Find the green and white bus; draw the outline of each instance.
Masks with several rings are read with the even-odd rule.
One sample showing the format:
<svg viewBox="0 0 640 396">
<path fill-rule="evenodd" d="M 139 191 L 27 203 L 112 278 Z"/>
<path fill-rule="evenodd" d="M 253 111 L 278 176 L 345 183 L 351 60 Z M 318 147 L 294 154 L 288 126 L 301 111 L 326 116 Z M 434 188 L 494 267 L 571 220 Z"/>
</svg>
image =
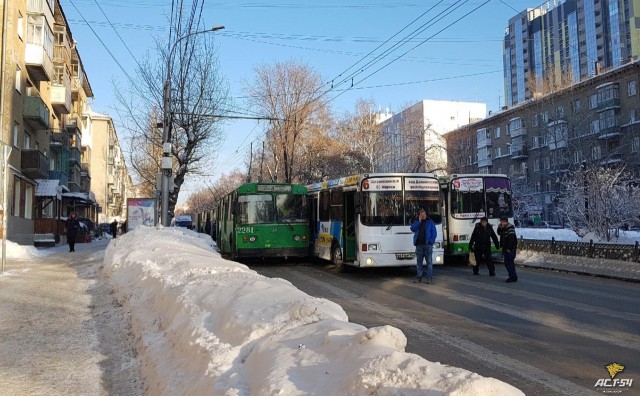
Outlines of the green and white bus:
<svg viewBox="0 0 640 396">
<path fill-rule="evenodd" d="M 440 177 L 440 184 L 441 190 L 444 195 L 446 218 L 443 229 L 445 254 L 449 256 L 456 256 L 467 258 L 469 253 L 469 241 L 475 225 L 485 216 L 496 231 L 501 216 L 507 216 L 510 223 L 513 223 L 513 213 L 511 183 L 508 176 L 500 174 L 453 174 L 448 176 Z M 498 250 L 493 247 L 493 253 L 498 254 Z"/>
<path fill-rule="evenodd" d="M 300 185 L 276 183 L 246 183 L 225 196 L 218 204 L 215 219 L 215 230 L 216 240 L 222 254 L 227 254 L 234 258 L 267 257 L 307 257 L 309 253 L 309 231 L 306 187 Z"/>
</svg>

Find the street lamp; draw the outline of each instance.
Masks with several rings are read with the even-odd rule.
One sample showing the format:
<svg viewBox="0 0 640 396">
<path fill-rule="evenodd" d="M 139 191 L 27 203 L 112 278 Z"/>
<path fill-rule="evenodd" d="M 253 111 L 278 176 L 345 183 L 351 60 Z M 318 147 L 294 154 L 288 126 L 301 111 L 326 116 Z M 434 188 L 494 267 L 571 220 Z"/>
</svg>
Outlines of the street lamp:
<svg viewBox="0 0 640 396">
<path fill-rule="evenodd" d="M 169 226 L 169 187 L 172 174 L 171 145 L 171 129 L 171 77 L 172 59 L 173 53 L 179 42 L 187 38 L 195 35 L 218 31 L 226 28 L 221 25 L 215 25 L 208 29 L 189 33 L 177 39 L 172 46 L 168 54 L 167 61 L 167 72 L 163 90 L 163 103 L 164 109 L 163 132 L 163 155 L 161 165 L 162 174 L 161 205 L 161 221 L 163 226 Z"/>
</svg>

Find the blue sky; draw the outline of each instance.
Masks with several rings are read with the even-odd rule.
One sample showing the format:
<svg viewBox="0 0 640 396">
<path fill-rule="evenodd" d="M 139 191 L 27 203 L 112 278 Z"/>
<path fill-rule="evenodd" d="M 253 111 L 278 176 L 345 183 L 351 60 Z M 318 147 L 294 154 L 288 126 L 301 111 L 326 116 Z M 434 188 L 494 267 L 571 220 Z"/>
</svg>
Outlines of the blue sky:
<svg viewBox="0 0 640 396">
<path fill-rule="evenodd" d="M 321 1 L 299 0 L 206 0 L 206 26 L 221 24 L 227 29 L 214 33 L 219 47 L 221 70 L 227 79 L 236 105 L 240 108 L 247 108 L 242 98 L 244 81 L 251 79 L 254 67 L 259 64 L 293 59 L 303 61 L 317 69 L 326 81 L 330 81 L 439 1 L 435 0 L 327 0 Z M 340 113 L 352 109 L 358 98 L 372 98 L 380 107 L 398 111 L 406 104 L 423 99 L 474 101 L 487 103 L 489 109 L 497 109 L 504 101 L 502 73 L 502 36 L 508 19 L 516 13 L 510 6 L 518 10 L 536 6 L 541 2 L 526 1 L 492 0 L 481 8 L 367 79 L 359 81 L 378 67 L 361 74 L 355 79 L 356 85 L 331 102 L 335 111 Z M 125 85 L 126 78 L 104 47 L 84 22 L 74 5 L 92 26 L 123 67 L 133 73 L 135 62 L 93 0 L 61 0 L 94 92 L 95 98 L 92 108 L 96 111 L 115 115 L 114 79 Z M 98 0 L 103 10 L 137 58 L 142 59 L 153 49 L 155 37 L 163 37 L 171 4 L 170 0 Z M 264 126 L 253 121 L 226 122 L 226 141 L 218 156 L 219 165 L 210 171 L 215 175 L 242 166 L 242 156 L 234 153 L 246 153 L 250 142 L 258 137 Z M 426 39 L 485 1 L 469 0 L 453 13 L 417 37 Z M 418 26 L 457 1 L 445 0 L 412 26 Z M 202 181 L 192 180 L 181 194 L 182 202 Z M 418 41 L 407 44 L 392 55 L 398 56 L 416 45 Z M 392 60 L 393 56 L 378 65 L 382 66 Z M 331 92 L 329 98 L 335 97 L 339 92 Z M 397 38 L 411 32 L 410 28 Z"/>
</svg>

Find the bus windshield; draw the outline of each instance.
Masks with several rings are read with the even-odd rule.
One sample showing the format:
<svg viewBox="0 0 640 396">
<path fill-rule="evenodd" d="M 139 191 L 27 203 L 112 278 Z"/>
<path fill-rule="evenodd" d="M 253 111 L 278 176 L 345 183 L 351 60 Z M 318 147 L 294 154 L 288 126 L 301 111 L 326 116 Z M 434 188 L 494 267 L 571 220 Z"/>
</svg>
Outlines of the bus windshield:
<svg viewBox="0 0 640 396">
<path fill-rule="evenodd" d="M 454 218 L 467 219 L 479 218 L 485 216 L 484 205 L 484 191 L 467 191 L 451 190 L 451 211 Z"/>
<path fill-rule="evenodd" d="M 263 194 L 259 195 L 244 195 L 238 196 L 238 224 L 267 224 L 275 222 L 275 213 L 273 199 L 272 195 Z"/>
<path fill-rule="evenodd" d="M 278 221 L 289 223 L 303 223 L 307 222 L 307 213 L 306 196 L 303 195 L 280 194 L 276 196 L 276 208 Z"/>
<path fill-rule="evenodd" d="M 420 208 L 424 209 L 435 224 L 440 224 L 442 220 L 440 209 L 441 209 L 440 200 L 440 195 L 438 191 L 405 191 L 405 210 L 407 217 L 406 224 L 410 224 L 413 220 L 417 219 L 418 213 Z"/>
<path fill-rule="evenodd" d="M 513 217 L 513 211 L 509 179 L 492 177 L 487 177 L 485 180 L 486 202 L 487 206 L 487 218 L 497 219 L 503 216 Z"/>
<path fill-rule="evenodd" d="M 402 191 L 385 191 L 383 192 L 363 192 L 362 196 L 363 208 L 362 206 L 361 222 L 365 225 L 404 225 Z"/>
</svg>

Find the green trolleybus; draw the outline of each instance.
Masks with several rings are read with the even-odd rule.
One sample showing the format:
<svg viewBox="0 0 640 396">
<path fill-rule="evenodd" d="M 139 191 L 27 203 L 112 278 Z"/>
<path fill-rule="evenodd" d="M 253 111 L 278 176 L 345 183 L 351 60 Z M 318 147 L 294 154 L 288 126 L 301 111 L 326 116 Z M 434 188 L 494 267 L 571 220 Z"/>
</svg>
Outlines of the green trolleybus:
<svg viewBox="0 0 640 396">
<path fill-rule="evenodd" d="M 308 243 L 309 233 L 306 187 L 293 184 L 269 183 L 246 183 L 225 196 L 219 203 L 216 212 L 215 230 L 216 240 L 222 254 L 228 254 L 235 258 L 264 257 L 306 257 L 309 253 Z"/>
<path fill-rule="evenodd" d="M 453 174 L 440 178 L 441 189 L 445 198 L 446 222 L 443 230 L 445 254 L 467 258 L 469 253 L 469 241 L 475 225 L 485 216 L 496 231 L 500 217 L 505 216 L 509 217 L 509 222 L 513 223 L 512 191 L 509 177 L 501 174 Z M 493 247 L 492 253 L 499 254 L 498 250 Z"/>
</svg>

